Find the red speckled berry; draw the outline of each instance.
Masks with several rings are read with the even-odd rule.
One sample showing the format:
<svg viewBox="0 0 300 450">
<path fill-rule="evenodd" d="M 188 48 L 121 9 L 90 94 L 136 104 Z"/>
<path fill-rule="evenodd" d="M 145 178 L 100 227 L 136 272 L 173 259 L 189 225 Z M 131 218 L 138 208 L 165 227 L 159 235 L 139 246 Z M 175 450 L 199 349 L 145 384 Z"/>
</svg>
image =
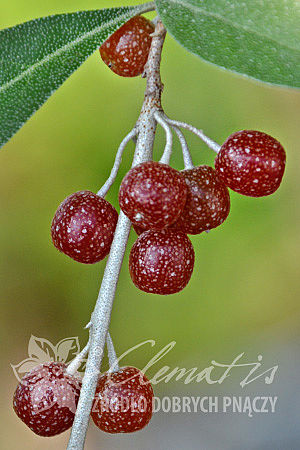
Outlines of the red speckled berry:
<svg viewBox="0 0 300 450">
<path fill-rule="evenodd" d="M 14 394 L 13 405 L 14 410 L 20 419 L 35 433 L 40 436 L 50 437 L 62 433 L 71 427 L 73 422 L 79 397 L 81 385 L 81 378 L 69 375 L 65 372 L 66 366 L 62 363 L 51 362 L 39 365 L 23 377 Z"/>
<path fill-rule="evenodd" d="M 109 38 L 104 42 L 100 48 L 100 53 L 103 60 L 114 73 L 124 77 L 134 77 L 143 73 L 144 67 L 147 61 L 152 39 L 150 35 L 154 32 L 154 26 L 150 21 L 140 16 L 136 16 L 131 19 L 121 27 Z"/>
<path fill-rule="evenodd" d="M 153 392 L 150 382 L 140 370 L 134 367 L 124 367 L 113 373 L 105 373 L 100 376 L 97 387 L 91 415 L 95 424 L 103 431 L 110 433 L 131 433 L 142 429 L 148 424 L 152 416 Z"/>
<path fill-rule="evenodd" d="M 150 293 L 165 295 L 176 293 L 180 291 L 186 286 L 190 279 L 193 271 L 194 261 L 194 250 L 192 244 L 187 235 L 179 231 L 170 229 L 159 230 L 161 231 L 150 230 L 141 234 L 131 249 L 129 260 L 129 269 L 132 280 L 137 287 L 141 290 Z"/>
<path fill-rule="evenodd" d="M 103 259 L 109 253 L 118 218 L 118 215 L 114 207 L 104 199 L 89 191 L 79 191 L 66 198 L 57 210 L 53 219 L 51 229 L 52 240 L 56 248 L 70 257 L 75 260 L 87 264 L 93 264 Z"/>
<path fill-rule="evenodd" d="M 209 230 L 222 224 L 229 214 L 230 206 L 230 199 L 228 189 L 218 178 L 215 170 L 209 166 L 203 165 L 192 169 L 188 169 L 181 172 L 185 179 L 188 189 L 187 200 L 184 208 L 178 220 L 171 227 L 188 234 L 198 234 L 206 230 Z"/>
<path fill-rule="evenodd" d="M 161 229 L 170 225 L 176 221 L 183 209 L 186 201 L 187 191 L 187 187 L 184 178 L 180 172 L 168 165 L 153 161 L 149 161 L 132 168 L 127 174 L 120 185 L 119 200 L 120 206 L 124 213 L 128 216 L 132 223 L 144 229 Z"/>
<path fill-rule="evenodd" d="M 137 235 L 138 235 L 142 234 L 145 230 L 137 225 L 133 224 L 132 223 L 133 228 Z"/>
<path fill-rule="evenodd" d="M 215 165 L 219 178 L 229 187 L 233 190 L 242 194 L 253 197 L 267 196 L 275 192 L 278 188 L 281 182 L 284 173 L 286 157 L 284 149 L 279 142 L 272 137 L 262 132 L 249 130 L 244 130 L 232 134 L 225 142 L 222 146 L 215 160 Z"/>
</svg>

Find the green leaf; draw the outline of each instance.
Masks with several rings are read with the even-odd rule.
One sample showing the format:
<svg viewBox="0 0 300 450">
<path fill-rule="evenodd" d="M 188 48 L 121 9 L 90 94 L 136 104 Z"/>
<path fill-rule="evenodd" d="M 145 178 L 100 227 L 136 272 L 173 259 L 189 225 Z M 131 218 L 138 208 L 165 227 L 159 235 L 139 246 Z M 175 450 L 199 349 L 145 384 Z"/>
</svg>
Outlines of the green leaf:
<svg viewBox="0 0 300 450">
<path fill-rule="evenodd" d="M 268 83 L 293 87 L 300 87 L 300 0 L 156 0 L 157 9 L 164 24 L 177 41 L 187 49 L 207 61 L 214 64 Z"/>
<path fill-rule="evenodd" d="M 134 7 L 115 8 L 91 11 L 84 11 L 47 17 L 34 20 L 0 31 L 0 147 L 4 145 L 61 84 L 115 31 L 130 18 L 136 15 L 153 9 L 153 2 Z"/>
</svg>

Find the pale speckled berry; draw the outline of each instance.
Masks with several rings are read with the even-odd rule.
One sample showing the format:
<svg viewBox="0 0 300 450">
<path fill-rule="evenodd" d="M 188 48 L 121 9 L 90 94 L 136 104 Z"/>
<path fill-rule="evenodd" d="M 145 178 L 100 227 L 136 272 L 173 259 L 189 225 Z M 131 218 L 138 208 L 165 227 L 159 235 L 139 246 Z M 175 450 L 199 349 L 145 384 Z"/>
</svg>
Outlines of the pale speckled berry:
<svg viewBox="0 0 300 450">
<path fill-rule="evenodd" d="M 209 166 L 203 165 L 194 168 L 185 170 L 181 172 L 185 179 L 188 189 L 187 200 L 183 210 L 179 218 L 171 227 L 185 233 L 194 235 L 221 225 L 228 216 L 230 209 L 230 196 L 227 188 L 218 178 L 215 170 Z"/>
<path fill-rule="evenodd" d="M 219 178 L 231 189 L 244 195 L 255 197 L 267 196 L 275 192 L 278 188 L 281 182 L 285 168 L 286 157 L 285 152 L 281 144 L 274 138 L 260 131 L 248 130 L 243 130 L 232 134 L 221 147 L 215 161 L 215 165 Z"/>
<path fill-rule="evenodd" d="M 94 422 L 101 430 L 110 433 L 131 433 L 142 429 L 148 424 L 152 416 L 153 400 L 153 390 L 151 384 L 144 374 L 138 369 L 134 367 L 124 367 L 115 372 L 109 373 L 107 372 L 101 375 L 98 382 L 94 401 L 91 414 Z"/>
<path fill-rule="evenodd" d="M 100 53 L 103 60 L 114 73 L 124 77 L 134 77 L 143 73 L 148 57 L 152 39 L 150 35 L 154 32 L 154 25 L 148 20 L 141 16 L 136 16 L 129 20 L 104 42 L 100 48 Z"/>
<path fill-rule="evenodd" d="M 134 224 L 146 230 L 151 229 L 161 229 L 170 225 L 175 222 L 183 210 L 187 194 L 187 186 L 181 173 L 168 165 L 153 161 L 149 161 L 138 165 L 131 169 L 124 178 L 121 184 L 119 194 L 119 199 L 120 207 L 130 220 Z"/>
<path fill-rule="evenodd" d="M 79 397 L 81 385 L 81 378 L 78 376 L 69 375 L 65 372 L 66 366 L 62 363 L 52 362 L 39 365 L 23 377 L 18 386 L 14 394 L 13 405 L 14 410 L 20 419 L 35 433 L 40 436 L 50 437 L 62 433 L 71 427 L 73 422 Z"/>
<path fill-rule="evenodd" d="M 129 260 L 129 268 L 131 277 L 134 284 L 141 290 L 150 293 L 164 295 L 176 293 L 182 290 L 188 283 L 192 275 L 194 264 L 194 250 L 192 244 L 187 235 L 180 231 L 169 229 L 159 230 L 161 231 L 150 230 L 142 233 L 134 244 L 131 250 Z"/>
<path fill-rule="evenodd" d="M 89 191 L 79 191 L 66 198 L 57 210 L 53 219 L 51 229 L 52 240 L 56 248 L 78 262 L 89 264 L 95 263 L 103 259 L 109 253 L 115 230 L 118 218 L 117 212 L 113 206 L 104 199 Z"/>
</svg>

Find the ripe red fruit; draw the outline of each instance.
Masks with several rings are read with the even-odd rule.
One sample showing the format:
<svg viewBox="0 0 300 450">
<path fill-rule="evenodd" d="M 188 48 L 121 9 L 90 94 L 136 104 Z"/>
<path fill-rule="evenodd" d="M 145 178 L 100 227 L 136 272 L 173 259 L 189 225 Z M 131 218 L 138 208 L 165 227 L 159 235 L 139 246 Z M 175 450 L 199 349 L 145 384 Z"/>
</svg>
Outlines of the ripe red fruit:
<svg viewBox="0 0 300 450">
<path fill-rule="evenodd" d="M 56 248 L 73 259 L 82 263 L 89 264 L 95 263 L 103 259 L 109 253 L 118 218 L 117 212 L 111 204 L 101 197 L 89 191 L 80 191 L 71 195 L 64 200 L 57 210 L 53 219 L 51 229 L 52 240 Z"/>
<path fill-rule="evenodd" d="M 230 196 L 227 188 L 218 178 L 215 170 L 209 166 L 203 165 L 194 168 L 185 170 L 181 172 L 184 177 L 188 187 L 187 200 L 182 213 L 179 218 L 171 227 L 185 233 L 194 235 L 221 225 L 228 216 L 230 208 Z"/>
<path fill-rule="evenodd" d="M 129 268 L 131 277 L 134 284 L 141 290 L 150 293 L 165 295 L 176 293 L 182 290 L 188 283 L 192 275 L 194 263 L 194 250 L 192 244 L 187 235 L 179 231 L 170 229 L 165 229 L 160 231 L 150 230 L 141 234 L 131 249 L 129 260 Z"/>
<path fill-rule="evenodd" d="M 145 230 L 137 225 L 133 224 L 132 223 L 133 228 L 135 231 L 137 235 L 143 234 L 142 233 L 147 230 Z"/>
<path fill-rule="evenodd" d="M 121 27 L 103 43 L 99 50 L 103 60 L 114 73 L 124 77 L 134 77 L 143 73 L 144 67 L 147 61 L 152 39 L 150 35 L 154 32 L 154 26 L 150 21 L 140 16 L 136 16 L 131 19 Z"/>
<path fill-rule="evenodd" d="M 68 375 L 65 371 L 66 367 L 63 363 L 52 362 L 39 365 L 23 377 L 14 394 L 13 405 L 14 410 L 20 419 L 35 433 L 40 436 L 50 437 L 62 433 L 71 427 L 73 422 L 79 397 L 81 385 L 81 378 L 72 375 Z"/>
<path fill-rule="evenodd" d="M 170 225 L 176 221 L 182 211 L 186 201 L 187 191 L 187 187 L 184 178 L 179 171 L 165 164 L 152 161 L 148 161 L 132 168 L 126 175 L 121 184 L 119 194 L 119 200 L 120 206 L 123 211 L 129 218 L 133 224 L 145 229 L 161 229 Z"/>
<path fill-rule="evenodd" d="M 144 374 L 138 369 L 134 367 L 124 367 L 115 372 L 109 373 L 107 372 L 100 376 L 97 387 L 91 415 L 95 424 L 103 431 L 110 433 L 131 433 L 142 429 L 148 424 L 152 416 L 153 398 L 153 392 L 151 384 Z"/>
<path fill-rule="evenodd" d="M 278 188 L 281 182 L 284 173 L 286 157 L 284 149 L 278 141 L 272 137 L 262 132 L 249 130 L 244 130 L 232 134 L 225 142 L 222 146 L 215 160 L 215 165 L 219 178 L 229 187 L 235 191 L 248 196 L 257 197 L 266 196 L 275 192 Z"/>
</svg>

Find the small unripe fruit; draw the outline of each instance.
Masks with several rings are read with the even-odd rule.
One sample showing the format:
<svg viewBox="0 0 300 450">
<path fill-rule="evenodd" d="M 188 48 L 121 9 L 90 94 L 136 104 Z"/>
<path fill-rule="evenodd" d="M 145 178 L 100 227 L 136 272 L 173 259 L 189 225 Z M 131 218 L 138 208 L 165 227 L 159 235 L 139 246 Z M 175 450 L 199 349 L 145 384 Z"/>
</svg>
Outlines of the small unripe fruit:
<svg viewBox="0 0 300 450">
<path fill-rule="evenodd" d="M 95 263 L 103 259 L 109 253 L 115 230 L 118 218 L 117 212 L 113 206 L 103 198 L 89 191 L 80 191 L 71 195 L 64 200 L 57 210 L 53 219 L 51 229 L 52 240 L 56 248 L 78 262 L 89 264 Z"/>
<path fill-rule="evenodd" d="M 145 65 L 147 61 L 152 40 L 151 35 L 154 31 L 154 25 L 148 20 L 141 16 L 136 16 L 129 20 L 104 42 L 100 48 L 100 53 L 103 60 L 114 73 L 124 77 L 134 77 L 143 73 Z"/>
<path fill-rule="evenodd" d="M 35 433 L 40 436 L 50 437 L 61 433 L 67 430 L 72 426 L 81 388 L 81 378 L 66 373 L 66 366 L 62 363 L 51 362 L 39 365 L 23 377 L 14 394 L 13 405 L 14 410 L 20 419 Z"/>
<path fill-rule="evenodd" d="M 124 367 L 113 373 L 106 372 L 100 376 L 97 387 L 91 415 L 96 426 L 103 431 L 110 433 L 131 433 L 142 429 L 148 424 L 152 416 L 153 400 L 153 390 L 149 381 L 143 373 L 138 369 L 134 367 Z"/>
<path fill-rule="evenodd" d="M 119 202 L 121 208 L 133 224 L 145 230 L 152 229 L 161 229 L 167 227 L 176 221 L 183 209 L 186 201 L 187 191 L 187 186 L 181 173 L 168 165 L 153 161 L 149 161 L 138 165 L 131 169 L 124 178 L 121 184 L 119 194 Z"/>
<path fill-rule="evenodd" d="M 187 235 L 179 231 L 170 229 L 165 229 L 158 231 L 150 230 L 141 234 L 131 249 L 129 260 L 129 268 L 131 277 L 134 284 L 142 291 L 155 294 L 165 295 L 177 293 L 183 289 L 188 283 L 192 275 L 194 264 L 194 250 L 192 244 Z"/>
<path fill-rule="evenodd" d="M 247 196 L 258 197 L 270 195 L 277 190 L 281 182 L 285 168 L 286 157 L 284 149 L 278 141 L 272 137 L 259 131 L 248 130 L 244 130 L 232 134 L 221 147 L 215 161 L 215 165 L 218 176 L 224 184 L 233 190 Z"/>
<path fill-rule="evenodd" d="M 227 188 L 218 178 L 215 170 L 208 166 L 205 165 L 181 171 L 185 179 L 188 188 L 187 199 L 183 210 L 179 218 L 171 227 L 188 234 L 198 234 L 204 231 L 212 229 L 222 224 L 229 214 L 230 208 L 230 196 Z"/>
</svg>

